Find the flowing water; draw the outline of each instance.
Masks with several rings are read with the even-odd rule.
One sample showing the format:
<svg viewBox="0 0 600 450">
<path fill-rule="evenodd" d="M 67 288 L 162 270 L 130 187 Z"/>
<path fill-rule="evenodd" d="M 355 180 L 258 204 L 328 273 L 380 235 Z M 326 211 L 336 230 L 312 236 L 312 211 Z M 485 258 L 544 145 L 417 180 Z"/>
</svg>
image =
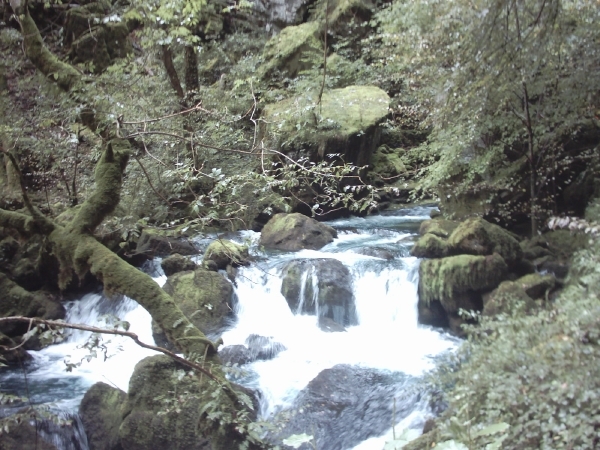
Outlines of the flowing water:
<svg viewBox="0 0 600 450">
<path fill-rule="evenodd" d="M 435 356 L 456 346 L 456 340 L 439 330 L 417 324 L 417 281 L 419 260 L 408 255 L 420 222 L 429 217 L 430 207 L 416 207 L 368 217 L 337 220 L 328 223 L 338 230 L 339 238 L 319 251 L 306 250 L 293 253 L 265 252 L 256 245 L 260 234 L 251 232 L 237 233 L 233 239 L 252 243 L 251 250 L 256 262 L 239 270 L 236 279 L 236 323 L 222 335 L 225 345 L 243 345 L 251 335 L 264 336 L 286 348 L 271 360 L 254 362 L 246 367 L 248 374 L 242 381 L 261 391 L 261 415 L 266 421 L 282 410 L 293 406 L 299 394 L 323 370 L 342 364 L 393 374 L 400 374 L 407 379 L 415 379 L 432 367 Z M 33 403 L 49 403 L 67 413 L 75 413 L 85 391 L 98 380 L 125 390 L 136 362 L 154 352 L 140 348 L 129 339 L 103 336 L 107 351 L 87 361 L 88 350 L 81 348 L 91 333 L 77 331 L 71 333 L 66 342 L 32 353 L 34 358 L 27 370 L 27 387 L 20 371 L 5 372 L 0 379 L 2 390 L 29 397 Z M 316 315 L 303 315 L 291 310 L 281 292 L 282 270 L 291 260 L 331 258 L 339 261 L 350 270 L 358 325 L 346 327 L 345 332 L 326 332 L 319 329 Z M 130 299 L 110 300 L 97 293 L 91 293 L 67 305 L 67 321 L 105 327 L 107 316 L 116 316 L 131 323 L 130 330 L 138 334 L 143 342 L 153 343 L 149 314 Z M 419 428 L 430 412 L 426 401 L 404 395 L 405 405 L 398 405 L 397 428 Z M 302 276 L 300 302 L 307 301 L 307 287 L 314 298 L 318 293 L 319 270 L 309 264 Z M 387 437 L 367 434 L 349 447 L 362 450 L 381 450 Z M 60 444 L 66 450 L 84 450 L 88 447 L 83 437 L 72 438 L 76 443 Z M 69 372 L 65 371 L 65 358 L 73 363 L 83 360 L 82 364 Z M 160 273 L 153 273 L 157 282 L 163 283 L 165 279 Z M 197 240 L 202 247 L 208 240 Z"/>
</svg>

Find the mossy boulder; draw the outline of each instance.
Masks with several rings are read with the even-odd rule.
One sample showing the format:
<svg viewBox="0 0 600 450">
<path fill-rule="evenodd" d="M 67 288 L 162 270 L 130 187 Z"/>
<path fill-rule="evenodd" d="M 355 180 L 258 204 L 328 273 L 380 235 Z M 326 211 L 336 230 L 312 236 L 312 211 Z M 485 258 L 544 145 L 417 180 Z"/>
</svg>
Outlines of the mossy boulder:
<svg viewBox="0 0 600 450">
<path fill-rule="evenodd" d="M 11 280 L 4 274 L 0 272 L 0 292 L 3 294 L 0 302 L 0 317 L 16 316 L 35 317 L 51 320 L 62 319 L 65 317 L 65 310 L 61 303 L 53 297 L 42 292 L 29 292 Z M 0 331 L 10 337 L 17 337 L 27 332 L 28 325 L 23 323 L 7 323 L 0 326 Z"/>
<path fill-rule="evenodd" d="M 460 308 L 465 309 L 476 309 L 481 310 L 482 306 L 476 307 L 481 301 L 482 293 L 493 289 L 506 278 L 508 271 L 507 264 L 499 254 L 495 253 L 489 256 L 460 255 L 437 259 L 422 261 L 419 270 L 419 283 L 418 287 L 419 299 L 426 304 L 438 300 L 449 314 L 456 314 Z"/>
<path fill-rule="evenodd" d="M 504 281 L 495 289 L 491 292 L 483 296 L 484 306 L 482 313 L 485 316 L 495 316 L 499 314 L 518 314 L 524 312 L 528 312 L 534 309 L 536 305 L 534 301 L 525 291 L 519 283 L 510 281 Z"/>
<path fill-rule="evenodd" d="M 206 335 L 213 336 L 217 335 L 222 329 L 228 325 L 233 316 L 233 287 L 223 276 L 218 273 L 201 269 L 177 273 L 169 277 L 163 288 L 171 296 L 187 318 Z M 160 329 L 153 323 L 154 338 L 158 345 L 169 346 Z"/>
<path fill-rule="evenodd" d="M 281 292 L 286 299 L 291 310 L 297 314 L 318 314 L 319 319 L 327 318 L 342 326 L 356 325 L 358 323 L 354 295 L 352 289 L 352 278 L 347 267 L 336 259 L 324 258 L 322 259 L 305 259 L 292 261 L 284 267 L 282 274 L 283 278 Z"/>
<path fill-rule="evenodd" d="M 522 277 L 515 281 L 532 299 L 544 298 L 546 294 L 555 288 L 556 284 L 556 278 L 550 274 L 543 275 L 539 273 L 533 273 Z"/>
<path fill-rule="evenodd" d="M 319 29 L 319 24 L 316 22 L 308 22 L 303 24 L 295 26 L 288 26 L 268 41 L 264 48 L 262 57 L 264 61 L 263 65 L 259 68 L 259 72 L 262 77 L 268 77 L 272 75 L 274 71 L 279 71 L 284 73 L 290 77 L 296 76 L 300 71 L 309 69 L 322 62 L 323 50 L 322 44 L 318 37 Z"/>
<path fill-rule="evenodd" d="M 443 219 L 439 218 L 425 220 L 421 224 L 419 230 L 420 235 L 424 235 L 428 233 L 435 235 L 441 238 L 447 239 L 459 225 L 460 222 Z M 438 210 L 435 212 L 439 214 Z"/>
<path fill-rule="evenodd" d="M 123 420 L 119 432 L 122 448 L 129 450 L 228 450 L 238 448 L 243 441 L 233 427 L 227 424 L 225 420 L 208 418 L 210 414 L 220 418 L 229 417 L 237 417 L 243 406 L 234 402 L 224 389 L 206 376 L 179 376 L 178 371 L 187 369 L 163 355 L 147 357 L 137 364 L 130 380 L 128 393 L 123 409 Z M 257 446 L 250 444 L 249 449 L 258 450 Z"/>
<path fill-rule="evenodd" d="M 177 273 L 185 271 L 191 271 L 196 270 L 197 266 L 195 262 L 188 258 L 177 253 L 165 258 L 161 262 L 161 266 L 166 276 L 168 277 Z"/>
<path fill-rule="evenodd" d="M 241 245 L 225 239 L 219 239 L 212 242 L 207 248 L 204 255 L 204 262 L 213 261 L 218 269 L 224 269 L 229 265 L 234 266 L 234 267 L 247 264 L 249 255 L 247 246 Z"/>
<path fill-rule="evenodd" d="M 120 443 L 119 432 L 119 428 L 122 422 L 122 410 L 127 394 L 119 389 L 113 387 L 103 382 L 98 382 L 87 391 L 82 400 L 79 409 L 79 415 L 82 421 L 87 438 L 90 450 L 124 450 Z"/>
<path fill-rule="evenodd" d="M 454 254 L 486 255 L 491 255 L 495 253 L 499 254 L 509 266 L 515 264 L 518 260 L 522 258 L 523 253 L 518 241 L 508 232 L 499 226 L 490 223 L 480 218 L 470 218 L 461 223 L 452 233 L 448 240 Z"/>
<path fill-rule="evenodd" d="M 388 114 L 390 98 L 384 91 L 375 86 L 350 86 L 340 89 L 334 89 L 324 92 L 320 104 L 317 105 L 318 93 L 308 93 L 286 99 L 274 104 L 267 105 L 264 110 L 260 133 L 266 144 L 283 152 L 298 151 L 305 152 L 312 160 L 333 153 L 344 155 L 344 161 L 361 166 L 369 164 L 380 139 L 380 130 L 378 126 Z"/>
<path fill-rule="evenodd" d="M 272 217 L 262 230 L 259 245 L 272 249 L 288 251 L 296 251 L 304 249 L 310 249 L 317 250 L 330 243 L 337 237 L 337 231 L 331 227 L 299 213 L 279 213 Z"/>
<path fill-rule="evenodd" d="M 449 255 L 449 247 L 446 240 L 443 239 L 432 233 L 427 233 L 418 239 L 411 250 L 411 255 L 420 258 L 442 258 Z"/>
</svg>

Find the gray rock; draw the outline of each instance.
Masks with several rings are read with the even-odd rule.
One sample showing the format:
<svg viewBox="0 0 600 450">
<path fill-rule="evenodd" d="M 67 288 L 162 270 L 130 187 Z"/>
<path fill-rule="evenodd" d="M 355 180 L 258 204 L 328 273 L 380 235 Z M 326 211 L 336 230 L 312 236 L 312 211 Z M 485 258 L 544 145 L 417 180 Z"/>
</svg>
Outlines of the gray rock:
<svg viewBox="0 0 600 450">
<path fill-rule="evenodd" d="M 329 226 L 301 214 L 297 213 L 287 214 L 281 213 L 275 215 L 265 226 L 262 231 L 259 244 L 265 248 L 289 251 L 295 251 L 303 249 L 312 249 L 316 250 L 321 248 L 327 244 L 332 242 L 337 235 L 336 230 Z"/>
</svg>

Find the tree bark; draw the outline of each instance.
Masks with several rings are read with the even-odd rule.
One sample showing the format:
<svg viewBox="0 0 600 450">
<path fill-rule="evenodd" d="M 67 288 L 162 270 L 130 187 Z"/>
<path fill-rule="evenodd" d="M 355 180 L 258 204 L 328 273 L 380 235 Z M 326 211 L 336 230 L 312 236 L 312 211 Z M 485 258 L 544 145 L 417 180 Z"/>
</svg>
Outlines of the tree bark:
<svg viewBox="0 0 600 450">
<path fill-rule="evenodd" d="M 167 45 L 162 45 L 161 48 L 162 56 L 162 60 L 164 65 L 171 85 L 176 92 L 179 98 L 184 98 L 184 92 L 176 70 L 174 66 L 171 48 Z"/>
<path fill-rule="evenodd" d="M 190 46 L 185 46 L 185 77 L 186 89 L 188 93 L 191 91 L 198 91 L 199 89 L 198 61 L 197 55 L 194 47 Z"/>
</svg>

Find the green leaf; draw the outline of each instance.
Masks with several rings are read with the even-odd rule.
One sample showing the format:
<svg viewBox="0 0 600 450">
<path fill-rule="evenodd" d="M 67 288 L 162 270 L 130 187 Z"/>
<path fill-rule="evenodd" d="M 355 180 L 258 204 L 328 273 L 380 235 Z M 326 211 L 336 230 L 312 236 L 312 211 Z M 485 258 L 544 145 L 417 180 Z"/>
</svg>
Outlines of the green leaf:
<svg viewBox="0 0 600 450">
<path fill-rule="evenodd" d="M 290 437 L 283 440 L 282 443 L 296 449 L 298 448 L 303 444 L 309 442 L 314 438 L 312 437 L 314 436 L 303 433 L 302 434 L 292 435 Z"/>
<path fill-rule="evenodd" d="M 506 431 L 510 425 L 504 422 L 499 423 L 490 425 L 472 434 L 474 437 L 487 436 L 495 434 Z"/>
</svg>

